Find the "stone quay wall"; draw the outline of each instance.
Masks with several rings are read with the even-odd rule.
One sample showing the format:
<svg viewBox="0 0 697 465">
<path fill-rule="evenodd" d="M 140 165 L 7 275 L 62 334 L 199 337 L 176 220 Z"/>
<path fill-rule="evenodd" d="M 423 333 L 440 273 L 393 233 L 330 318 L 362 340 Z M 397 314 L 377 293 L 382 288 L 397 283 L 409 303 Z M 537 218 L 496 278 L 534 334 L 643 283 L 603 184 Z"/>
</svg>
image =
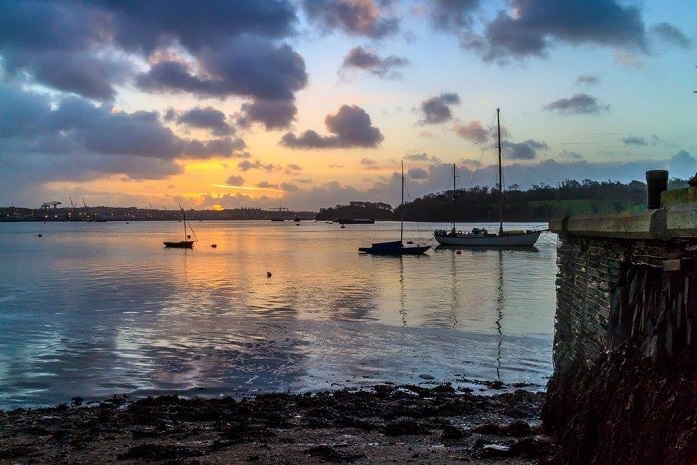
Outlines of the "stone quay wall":
<svg viewBox="0 0 697 465">
<path fill-rule="evenodd" d="M 543 420 L 546 430 L 558 438 L 564 463 L 694 463 L 697 452 L 697 187 L 662 193 L 661 207 L 641 213 L 562 218 L 550 222 L 550 230 L 559 234 L 557 288 L 554 352 L 554 373 L 549 382 Z"/>
</svg>

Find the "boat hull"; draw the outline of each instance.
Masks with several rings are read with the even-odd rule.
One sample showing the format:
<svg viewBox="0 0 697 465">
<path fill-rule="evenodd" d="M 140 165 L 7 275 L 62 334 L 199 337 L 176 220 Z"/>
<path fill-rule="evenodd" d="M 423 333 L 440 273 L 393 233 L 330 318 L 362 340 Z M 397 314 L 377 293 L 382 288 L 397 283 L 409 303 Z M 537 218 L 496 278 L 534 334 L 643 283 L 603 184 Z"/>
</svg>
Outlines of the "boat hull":
<svg viewBox="0 0 697 465">
<path fill-rule="evenodd" d="M 186 241 L 170 242 L 164 241 L 166 242 L 163 242 L 165 247 L 168 248 L 181 248 L 192 249 L 193 247 L 193 242 L 195 241 Z"/>
<path fill-rule="evenodd" d="M 457 234 L 453 235 L 449 234 L 435 234 L 434 238 L 440 245 L 468 247 L 526 247 L 533 246 L 543 231 L 528 231 L 521 234 L 490 235 L 468 234 Z"/>
<path fill-rule="evenodd" d="M 400 241 L 393 241 L 391 242 L 375 243 L 370 247 L 360 247 L 358 252 L 362 252 L 375 255 L 389 255 L 393 256 L 406 255 L 419 255 L 425 253 L 431 246 L 406 246 Z"/>
</svg>

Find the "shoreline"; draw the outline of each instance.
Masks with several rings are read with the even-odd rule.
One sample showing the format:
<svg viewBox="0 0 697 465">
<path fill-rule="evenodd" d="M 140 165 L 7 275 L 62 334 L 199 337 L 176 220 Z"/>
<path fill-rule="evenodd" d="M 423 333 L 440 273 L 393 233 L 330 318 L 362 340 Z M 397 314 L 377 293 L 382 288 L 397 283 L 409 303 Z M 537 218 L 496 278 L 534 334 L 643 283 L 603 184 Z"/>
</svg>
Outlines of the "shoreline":
<svg viewBox="0 0 697 465">
<path fill-rule="evenodd" d="M 381 384 L 368 389 L 345 389 L 304 394 L 272 393 L 237 400 L 230 397 L 210 399 L 197 398 L 185 399 L 173 394 L 132 400 L 127 395 L 85 404 L 77 397 L 71 405 L 63 404 L 48 408 L 0 410 L 0 463 L 98 463 L 122 461 L 156 463 L 253 463 L 257 464 L 345 462 L 354 463 L 483 463 L 526 464 L 549 460 L 554 451 L 553 441 L 542 433 L 540 415 L 545 393 L 517 389 L 512 392 L 483 395 L 466 388 L 454 388 L 448 384 L 428 386 Z"/>
</svg>

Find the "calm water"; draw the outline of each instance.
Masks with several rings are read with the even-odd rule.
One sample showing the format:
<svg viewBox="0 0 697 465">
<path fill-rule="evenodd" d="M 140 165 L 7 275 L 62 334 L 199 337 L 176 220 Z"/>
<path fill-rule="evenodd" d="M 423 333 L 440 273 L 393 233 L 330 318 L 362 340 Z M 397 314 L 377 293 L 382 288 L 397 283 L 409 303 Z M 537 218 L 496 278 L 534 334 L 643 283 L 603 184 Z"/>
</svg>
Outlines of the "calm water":
<svg viewBox="0 0 697 465">
<path fill-rule="evenodd" d="M 37 223 L 0 223 L 0 408 L 54 404 L 79 396 L 93 400 L 127 392 L 136 396 L 175 391 L 185 395 L 238 395 L 262 391 L 299 391 L 380 383 L 470 382 L 475 379 L 530 383 L 542 389 L 552 369 L 551 358 L 555 301 L 556 237 L 543 235 L 535 250 L 479 250 L 431 249 L 425 256 L 379 257 L 356 253 L 359 246 L 397 237 L 400 223 L 338 226 L 321 222 L 249 222 L 196 222 L 192 225 L 199 239 L 193 250 L 164 249 L 161 241 L 181 239 L 181 222 Z M 432 230 L 448 224 L 405 224 L 405 240 L 429 241 Z"/>
</svg>

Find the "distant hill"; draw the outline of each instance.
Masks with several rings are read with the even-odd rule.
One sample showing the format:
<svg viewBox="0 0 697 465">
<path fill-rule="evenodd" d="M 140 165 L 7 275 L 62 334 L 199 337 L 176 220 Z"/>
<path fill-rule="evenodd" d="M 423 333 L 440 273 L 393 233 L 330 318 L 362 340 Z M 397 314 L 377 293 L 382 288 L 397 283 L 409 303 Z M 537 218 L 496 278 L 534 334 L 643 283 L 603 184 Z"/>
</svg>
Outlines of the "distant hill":
<svg viewBox="0 0 697 465">
<path fill-rule="evenodd" d="M 628 211 L 643 211 L 646 207 L 646 185 L 636 180 L 628 184 L 612 181 L 599 182 L 588 180 L 579 181 L 565 180 L 554 187 L 544 184 L 536 185 L 527 191 L 511 190 L 504 193 L 504 216 L 507 221 L 520 222 L 543 222 L 555 217 L 609 213 Z M 369 202 L 352 202 L 348 205 L 338 205 L 333 208 L 322 209 L 317 218 L 323 220 L 331 220 L 335 218 L 372 218 L 378 220 L 398 220 L 403 207 L 405 220 L 425 222 L 476 222 L 497 221 L 499 190 L 480 186 L 467 189 L 457 189 L 454 194 L 452 190 L 426 195 L 393 210 L 384 204 L 373 204 Z M 669 181 L 669 189 L 687 187 L 687 181 L 675 178 Z"/>
</svg>

